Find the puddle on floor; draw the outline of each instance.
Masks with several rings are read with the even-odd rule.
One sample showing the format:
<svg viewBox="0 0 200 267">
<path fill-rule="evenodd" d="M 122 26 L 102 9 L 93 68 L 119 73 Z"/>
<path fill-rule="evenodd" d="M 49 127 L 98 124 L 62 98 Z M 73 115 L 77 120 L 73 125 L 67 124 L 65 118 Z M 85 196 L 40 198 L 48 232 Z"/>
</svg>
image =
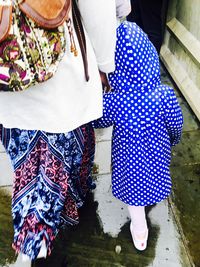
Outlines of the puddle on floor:
<svg viewBox="0 0 200 267">
<path fill-rule="evenodd" d="M 85 207 L 80 210 L 80 223 L 78 226 L 61 231 L 55 243 L 55 246 L 52 254 L 47 260 L 37 260 L 31 267 L 65 267 L 63 266 L 76 267 L 80 266 L 83 267 L 123 267 L 123 266 L 130 267 L 141 267 L 148 266 L 152 263 L 155 256 L 155 246 L 157 241 L 159 230 L 157 226 L 152 225 L 151 228 L 149 246 L 147 250 L 143 252 L 138 252 L 134 249 L 131 238 L 129 228 L 129 222 L 124 225 L 119 233 L 118 237 L 114 238 L 107 234 L 103 233 L 103 230 L 99 222 L 96 211 L 99 203 L 93 201 L 93 195 L 90 194 Z M 116 247 L 122 251 L 118 254 L 116 252 Z"/>
<path fill-rule="evenodd" d="M 199 239 L 200 235 L 200 164 L 198 165 L 188 166 L 184 166 L 176 167 L 172 168 L 174 186 L 173 201 L 178 211 L 178 216 L 183 229 L 183 232 L 187 240 L 189 249 L 195 265 L 195 267 L 200 267 L 200 243 Z"/>
<path fill-rule="evenodd" d="M 136 251 L 133 246 L 129 229 L 129 219 L 125 206 L 111 196 L 109 182 L 110 176 L 103 175 L 97 180 L 98 188 L 94 194 L 89 194 L 86 204 L 80 211 L 80 222 L 79 226 L 62 229 L 55 242 L 52 255 L 45 260 L 41 259 L 32 263 L 32 267 L 125 267 L 189 267 L 187 260 L 180 260 L 185 257 L 185 252 L 182 248 L 181 241 L 168 209 L 168 205 L 167 201 L 161 203 L 147 210 L 148 216 L 148 223 L 150 231 L 148 247 L 146 251 L 142 252 Z M 1 261 L 2 267 L 7 262 L 12 262 L 15 260 L 13 250 L 11 249 L 12 235 L 12 222 L 10 214 L 10 208 L 8 205 L 10 198 L 3 194 L 1 196 L 1 205 L 4 203 L 1 207 L 4 211 L 3 218 L 4 221 L 0 221 L 2 229 L 4 224 L 6 230 L 0 235 L 5 237 L 1 242 L 1 248 L 5 248 L 1 257 Z M 9 267 L 22 267 L 20 264 L 8 265 Z M 108 203 L 101 202 L 105 199 Z M 110 209 L 110 214 L 106 212 Z M 99 200 L 98 193 L 101 198 Z M 113 233 L 109 233 L 111 229 Z M 110 220 L 107 219 L 110 215 Z M 25 266 L 30 266 L 30 263 Z M 107 184 L 106 188 L 103 186 Z M 104 194 L 102 191 L 104 187 Z M 107 206 L 107 211 L 105 209 Z"/>
</svg>

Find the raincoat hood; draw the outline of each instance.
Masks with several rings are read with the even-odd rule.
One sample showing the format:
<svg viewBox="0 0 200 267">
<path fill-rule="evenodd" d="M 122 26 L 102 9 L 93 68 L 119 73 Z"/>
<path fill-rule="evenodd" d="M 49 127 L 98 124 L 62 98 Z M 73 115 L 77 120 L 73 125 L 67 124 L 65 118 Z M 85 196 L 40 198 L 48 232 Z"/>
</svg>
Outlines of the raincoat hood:
<svg viewBox="0 0 200 267">
<path fill-rule="evenodd" d="M 109 80 L 113 91 L 116 92 L 126 91 L 130 89 L 147 90 L 153 89 L 156 85 L 160 83 L 160 73 L 159 58 L 157 52 L 155 48 L 148 38 L 146 34 L 134 23 L 125 21 L 117 28 L 117 39 L 115 56 L 115 60 L 116 68 L 114 72 L 109 74 Z"/>
</svg>

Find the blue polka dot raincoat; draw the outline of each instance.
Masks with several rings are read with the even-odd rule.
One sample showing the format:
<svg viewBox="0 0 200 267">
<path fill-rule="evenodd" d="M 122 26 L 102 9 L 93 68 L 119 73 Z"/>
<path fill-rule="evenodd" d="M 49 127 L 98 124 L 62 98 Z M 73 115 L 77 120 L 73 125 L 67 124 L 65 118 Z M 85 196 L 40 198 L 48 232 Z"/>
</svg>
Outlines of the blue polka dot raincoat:
<svg viewBox="0 0 200 267">
<path fill-rule="evenodd" d="M 136 24 L 128 22 L 124 22 L 117 28 L 116 63 L 116 70 L 109 75 L 109 80 L 112 87 L 112 92 L 104 94 L 104 108 L 103 117 L 93 123 L 95 128 L 99 128 L 113 126 L 112 145 L 112 187 L 113 195 L 122 201 L 130 205 L 143 206 L 151 205 L 159 202 L 164 199 L 170 194 L 171 188 L 171 181 L 169 168 L 171 156 L 171 147 L 179 142 L 181 134 L 183 122 L 182 113 L 174 92 L 172 88 L 161 84 L 160 77 L 159 59 L 156 50 L 145 34 Z"/>
</svg>

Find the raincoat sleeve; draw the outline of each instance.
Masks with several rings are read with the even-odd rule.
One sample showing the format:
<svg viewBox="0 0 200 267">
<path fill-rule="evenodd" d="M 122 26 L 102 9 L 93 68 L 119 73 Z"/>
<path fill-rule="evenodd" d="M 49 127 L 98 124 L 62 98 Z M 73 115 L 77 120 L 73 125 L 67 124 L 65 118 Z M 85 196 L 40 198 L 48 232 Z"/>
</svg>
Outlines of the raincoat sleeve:
<svg viewBox="0 0 200 267">
<path fill-rule="evenodd" d="M 183 117 L 181 109 L 176 96 L 173 89 L 169 87 L 166 86 L 165 92 L 164 93 L 164 97 L 163 104 L 164 110 L 165 122 L 170 138 L 171 145 L 174 146 L 179 143 L 181 136 L 183 125 Z"/>
<path fill-rule="evenodd" d="M 82 18 L 84 26 L 94 49 L 97 61 L 98 66 L 101 71 L 106 73 L 113 72 L 115 68 L 115 64 L 114 59 L 115 55 L 116 35 L 117 20 L 116 17 L 116 5 L 115 0 L 79 0 L 78 3 Z"/>
<path fill-rule="evenodd" d="M 113 93 L 105 93 L 103 97 L 103 115 L 101 118 L 94 121 L 92 123 L 93 128 L 104 128 L 109 127 L 113 125 L 114 125 L 115 115 L 115 111 L 116 105 L 115 107 L 116 101 L 116 95 Z"/>
</svg>

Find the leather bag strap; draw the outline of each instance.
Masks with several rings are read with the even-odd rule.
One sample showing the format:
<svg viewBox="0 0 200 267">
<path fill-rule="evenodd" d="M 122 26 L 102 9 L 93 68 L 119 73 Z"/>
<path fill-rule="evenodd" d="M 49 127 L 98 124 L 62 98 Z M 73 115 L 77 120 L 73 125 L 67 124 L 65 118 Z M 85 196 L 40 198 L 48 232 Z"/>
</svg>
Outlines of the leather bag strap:
<svg viewBox="0 0 200 267">
<path fill-rule="evenodd" d="M 7 36 L 9 32 L 11 26 L 12 20 L 12 7 L 11 5 L 3 6 L 0 5 L 0 42 L 4 40 Z"/>
<path fill-rule="evenodd" d="M 88 62 L 87 59 L 87 54 L 86 41 L 83 27 L 81 19 L 81 15 L 77 5 L 76 0 L 71 0 L 73 1 L 72 6 L 72 11 L 74 27 L 76 32 L 80 47 L 83 61 L 85 75 L 86 81 L 89 81 Z"/>
</svg>

